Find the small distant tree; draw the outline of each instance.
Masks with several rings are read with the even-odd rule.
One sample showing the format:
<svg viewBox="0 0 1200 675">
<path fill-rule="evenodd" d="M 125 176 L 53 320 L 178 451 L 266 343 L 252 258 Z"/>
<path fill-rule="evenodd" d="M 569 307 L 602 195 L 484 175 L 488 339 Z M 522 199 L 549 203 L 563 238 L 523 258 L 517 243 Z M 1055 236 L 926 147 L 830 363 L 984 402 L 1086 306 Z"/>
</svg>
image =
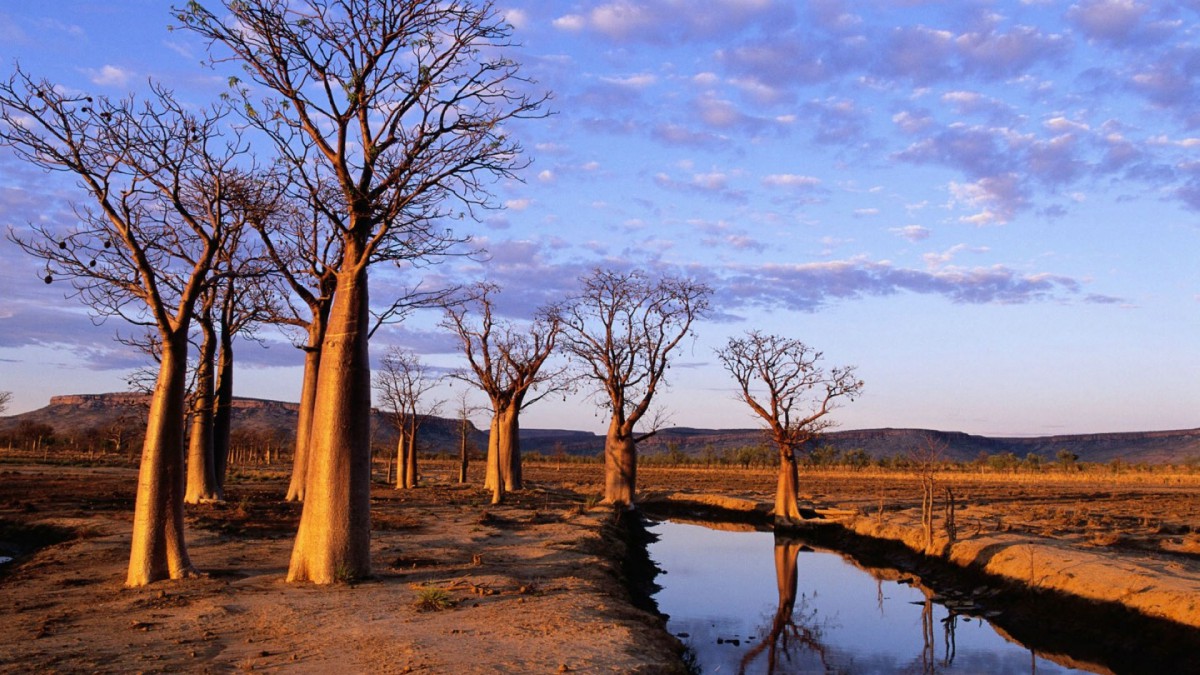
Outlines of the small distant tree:
<svg viewBox="0 0 1200 675">
<path fill-rule="evenodd" d="M 922 490 L 921 518 L 925 549 L 929 551 L 933 544 L 933 518 L 937 473 L 947 455 L 947 444 L 934 436 L 925 439 L 922 445 L 911 450 L 909 454 L 910 462 L 920 481 Z"/>
<path fill-rule="evenodd" d="M 860 448 L 856 448 L 848 451 L 843 454 L 842 459 L 843 464 L 855 470 L 860 470 L 870 465 L 872 460 L 871 456 L 864 450 Z"/>
<path fill-rule="evenodd" d="M 12 391 L 0 391 L 0 413 L 6 412 L 11 401 L 12 395 Z"/>
<path fill-rule="evenodd" d="M 1078 469 L 1078 464 L 1079 456 L 1067 449 L 1061 449 L 1056 456 L 1059 466 L 1065 471 L 1073 471 Z"/>
<path fill-rule="evenodd" d="M 834 409 L 839 399 L 852 400 L 861 394 L 863 382 L 857 378 L 854 367 L 835 367 L 827 370 L 819 365 L 822 353 L 795 339 L 749 331 L 742 337 L 733 337 L 716 353 L 719 359 L 738 384 L 742 398 L 767 425 L 768 432 L 778 451 L 780 459 L 774 515 L 777 523 L 801 521 L 798 503 L 798 472 L 797 451 L 832 424 L 826 416 Z"/>
<path fill-rule="evenodd" d="M 417 434 L 422 424 L 429 416 L 437 414 L 442 401 L 429 402 L 427 395 L 437 385 L 437 380 L 413 351 L 392 346 L 381 360 L 375 381 L 384 408 L 389 410 L 399 435 L 397 454 L 397 488 L 415 488 L 418 483 Z"/>
<path fill-rule="evenodd" d="M 457 428 L 459 436 L 459 460 L 458 483 L 465 484 L 468 478 L 469 457 L 472 446 L 470 435 L 475 428 L 470 418 L 473 414 L 479 410 L 478 406 L 472 405 L 470 401 L 468 392 L 464 391 L 458 396 L 457 419 Z"/>
<path fill-rule="evenodd" d="M 543 369 L 555 349 L 560 330 L 558 317 L 542 309 L 537 317 L 525 327 L 497 318 L 494 295 L 500 290 L 493 284 L 478 284 L 472 290 L 469 298 L 446 307 L 443 325 L 459 338 L 469 367 L 450 376 L 479 388 L 489 399 L 493 418 L 490 427 L 485 487 L 493 491 L 492 503 L 500 503 L 505 492 L 520 489 L 522 482 L 519 436 L 519 416 L 522 410 L 557 389 L 562 380 L 563 368 Z M 528 395 L 540 386 L 540 391 L 532 397 Z"/>
<path fill-rule="evenodd" d="M 691 333 L 692 323 L 706 313 L 712 288 L 690 279 L 666 276 L 654 280 L 641 271 L 621 272 L 598 269 L 582 280 L 583 292 L 557 309 L 563 332 L 562 344 L 565 350 L 578 364 L 583 377 L 592 381 L 601 403 L 611 414 L 605 442 L 605 502 L 633 506 L 636 488 L 637 444 L 656 434 L 661 418 L 646 418 L 655 395 L 665 383 L 672 354 Z M 639 434 L 634 430 L 644 419 L 651 422 L 649 430 Z"/>
</svg>

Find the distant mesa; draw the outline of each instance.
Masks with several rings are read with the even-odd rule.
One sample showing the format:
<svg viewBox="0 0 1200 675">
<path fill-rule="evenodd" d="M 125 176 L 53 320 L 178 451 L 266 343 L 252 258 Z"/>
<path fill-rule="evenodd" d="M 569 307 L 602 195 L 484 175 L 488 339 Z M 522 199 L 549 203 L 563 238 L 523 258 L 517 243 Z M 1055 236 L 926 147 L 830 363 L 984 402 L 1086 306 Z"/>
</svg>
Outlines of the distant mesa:
<svg viewBox="0 0 1200 675">
<path fill-rule="evenodd" d="M 843 454 L 857 449 L 874 458 L 904 455 L 932 441 L 945 449 L 946 460 L 969 462 L 985 454 L 992 456 L 1011 454 L 1021 461 L 1031 454 L 1052 462 L 1063 451 L 1077 455 L 1080 461 L 1102 463 L 1118 460 L 1132 464 L 1178 464 L 1200 461 L 1200 429 L 1119 433 L 1076 434 L 1035 437 L 988 437 L 955 432 L 920 429 L 883 428 L 830 432 L 821 442 L 829 451 Z M 57 434 L 76 435 L 110 427 L 116 422 L 135 426 L 141 423 L 150 398 L 145 394 L 121 392 L 100 394 L 72 394 L 52 397 L 45 408 L 0 419 L 0 432 L 9 432 L 23 422 L 50 425 Z M 695 457 L 763 444 L 766 438 L 760 429 L 706 429 L 677 427 L 664 429 L 640 446 L 643 454 L 677 451 Z M 297 403 L 242 397 L 234 399 L 234 431 L 272 436 L 278 442 L 288 442 L 294 433 L 298 409 Z M 521 428 L 522 451 L 546 454 L 596 455 L 604 448 L 602 435 L 576 430 Z M 418 438 L 427 451 L 457 452 L 458 439 L 457 420 L 433 417 L 424 424 Z M 380 445 L 394 447 L 397 437 L 387 416 L 376 409 L 371 418 L 373 440 Z M 478 449 L 486 449 L 486 432 L 474 428 L 470 440 Z"/>
</svg>

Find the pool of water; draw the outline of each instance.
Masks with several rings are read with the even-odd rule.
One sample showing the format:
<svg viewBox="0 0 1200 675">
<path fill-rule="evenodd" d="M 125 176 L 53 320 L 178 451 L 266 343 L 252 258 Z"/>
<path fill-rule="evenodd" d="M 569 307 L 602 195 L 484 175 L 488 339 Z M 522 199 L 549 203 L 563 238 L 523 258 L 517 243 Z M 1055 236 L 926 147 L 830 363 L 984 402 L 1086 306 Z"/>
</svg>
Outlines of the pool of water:
<svg viewBox="0 0 1200 675">
<path fill-rule="evenodd" d="M 703 526 L 663 521 L 650 527 L 659 540 L 649 545 L 650 558 L 664 571 L 655 580 L 662 587 L 654 596 L 660 611 L 669 616 L 667 628 L 687 645 L 702 673 L 1036 673 L 1043 674 L 1089 672 L 1062 666 L 1003 636 L 984 617 L 959 614 L 934 600 L 931 592 L 899 580 L 882 579 L 855 565 L 836 552 L 813 549 L 797 539 L 778 538 L 770 532 L 712 530 Z"/>
</svg>

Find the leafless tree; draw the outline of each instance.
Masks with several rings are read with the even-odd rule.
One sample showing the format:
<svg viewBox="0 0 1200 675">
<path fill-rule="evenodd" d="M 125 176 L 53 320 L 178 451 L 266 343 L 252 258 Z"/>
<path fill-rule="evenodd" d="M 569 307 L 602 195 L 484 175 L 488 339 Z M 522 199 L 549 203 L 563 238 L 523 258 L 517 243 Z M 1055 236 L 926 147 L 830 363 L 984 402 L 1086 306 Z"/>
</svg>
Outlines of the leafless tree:
<svg viewBox="0 0 1200 675">
<path fill-rule="evenodd" d="M 716 355 L 738 384 L 741 398 L 766 422 L 769 435 L 777 447 L 780 459 L 774 514 L 777 524 L 802 520 L 797 501 L 799 484 L 796 452 L 833 423 L 826 416 L 841 398 L 852 400 L 861 394 L 863 382 L 857 378 L 854 367 L 836 367 L 826 370 L 818 364 L 824 355 L 797 340 L 750 330 L 744 337 L 733 337 Z"/>
<path fill-rule="evenodd" d="M 243 179 L 244 146 L 238 134 L 223 128 L 228 109 L 220 105 L 198 110 L 179 102 L 167 89 L 154 84 L 145 102 L 88 97 L 31 77 L 18 68 L 0 87 L 0 143 L 24 160 L 45 169 L 73 174 L 89 200 L 75 205 L 77 224 L 64 233 L 46 225 L 31 226 L 32 235 L 9 234 L 21 248 L 45 262 L 45 281 L 64 280 L 71 284 L 70 296 L 83 301 L 100 317 L 117 316 L 153 329 L 162 348 L 139 475 L 127 585 L 140 586 L 160 579 L 185 577 L 193 572 L 183 536 L 183 435 L 188 338 L 196 304 L 212 276 L 214 264 L 229 232 L 243 220 L 227 200 L 228 192 Z"/>
<path fill-rule="evenodd" d="M 337 265 L 335 295 L 322 345 L 314 417 L 310 435 L 304 508 L 288 574 L 289 580 L 322 583 L 370 575 L 370 437 L 364 420 L 370 408 L 368 267 L 383 260 L 418 263 L 445 253 L 462 240 L 441 226 L 445 219 L 492 205 L 485 182 L 523 168 L 519 144 L 506 134 L 506 124 L 518 118 L 539 116 L 544 97 L 527 97 L 517 64 L 501 55 L 510 45 L 510 28 L 491 4 L 405 0 L 223 0 L 220 15 L 194 2 L 176 12 L 181 25 L 212 41 L 214 61 L 241 63 L 250 82 L 232 81 L 244 106 L 246 121 L 274 142 L 281 160 L 296 169 L 294 176 L 315 196 L 331 184 L 341 197 L 335 202 L 313 199 L 336 232 L 342 250 Z"/>
<path fill-rule="evenodd" d="M 380 396 L 383 408 L 390 411 L 395 427 L 399 434 L 397 453 L 397 488 L 414 488 L 418 485 L 417 434 L 422 424 L 429 416 L 436 415 L 443 402 L 428 400 L 428 393 L 439 383 L 428 367 L 424 365 L 413 351 L 392 346 L 385 354 L 375 375 L 375 387 Z"/>
<path fill-rule="evenodd" d="M 213 311 L 218 293 L 216 285 L 208 285 L 200 297 L 195 319 L 201 334 L 191 399 L 191 429 L 188 440 L 186 469 L 187 473 L 184 501 L 190 504 L 224 500 L 217 482 L 214 452 L 213 425 L 215 402 L 215 359 L 217 348 L 217 333 L 213 319 Z"/>
<path fill-rule="evenodd" d="M 446 308 L 443 324 L 459 338 L 469 367 L 450 376 L 479 388 L 489 398 L 492 414 L 489 437 L 485 487 L 492 490 L 492 503 L 500 503 L 505 492 L 521 489 L 522 481 L 519 436 L 520 411 L 562 386 L 565 367 L 543 369 L 554 350 L 559 332 L 558 318 L 552 313 L 541 309 L 534 320 L 523 326 L 495 317 L 495 296 L 500 289 L 493 284 L 479 284 L 472 288 L 469 300 Z M 533 396 L 528 396 L 540 386 L 541 391 Z"/>
<path fill-rule="evenodd" d="M 461 391 L 458 396 L 458 405 L 456 409 L 459 437 L 459 462 L 458 483 L 464 484 L 468 481 L 469 453 L 473 445 L 470 440 L 470 434 L 475 428 L 470 418 L 479 408 L 470 402 L 469 392 Z"/>
<path fill-rule="evenodd" d="M 12 395 L 12 391 L 0 391 L 0 413 L 6 412 L 11 401 Z"/>
<path fill-rule="evenodd" d="M 672 353 L 691 332 L 692 323 L 706 312 L 711 288 L 690 279 L 666 276 L 654 280 L 641 271 L 621 272 L 598 269 L 582 280 L 583 292 L 555 310 L 561 324 L 563 349 L 578 363 L 583 377 L 592 381 L 602 406 L 612 413 L 605 443 L 606 503 L 633 505 L 636 489 L 637 444 L 657 432 L 657 419 L 649 431 L 638 435 L 634 429 L 649 411 L 653 397 L 664 384 Z"/>
</svg>

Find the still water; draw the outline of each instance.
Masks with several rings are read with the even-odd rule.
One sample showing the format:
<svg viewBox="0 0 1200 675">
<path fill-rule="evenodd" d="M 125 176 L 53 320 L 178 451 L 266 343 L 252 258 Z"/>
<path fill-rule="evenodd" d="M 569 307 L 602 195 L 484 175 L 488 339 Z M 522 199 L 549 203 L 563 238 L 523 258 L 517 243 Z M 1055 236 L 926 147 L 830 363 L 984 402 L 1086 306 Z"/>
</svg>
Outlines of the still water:
<svg viewBox="0 0 1200 675">
<path fill-rule="evenodd" d="M 650 527 L 659 539 L 648 547 L 651 559 L 665 572 L 655 580 L 662 588 L 654 597 L 660 610 L 669 616 L 667 628 L 690 648 L 702 673 L 932 673 L 1047 674 L 1087 672 L 1063 667 L 1002 636 L 985 619 L 956 614 L 931 599 L 927 591 L 893 580 L 879 579 L 831 551 L 813 550 L 797 539 L 776 538 L 771 532 L 718 531 L 701 526 L 665 521 Z"/>
</svg>

